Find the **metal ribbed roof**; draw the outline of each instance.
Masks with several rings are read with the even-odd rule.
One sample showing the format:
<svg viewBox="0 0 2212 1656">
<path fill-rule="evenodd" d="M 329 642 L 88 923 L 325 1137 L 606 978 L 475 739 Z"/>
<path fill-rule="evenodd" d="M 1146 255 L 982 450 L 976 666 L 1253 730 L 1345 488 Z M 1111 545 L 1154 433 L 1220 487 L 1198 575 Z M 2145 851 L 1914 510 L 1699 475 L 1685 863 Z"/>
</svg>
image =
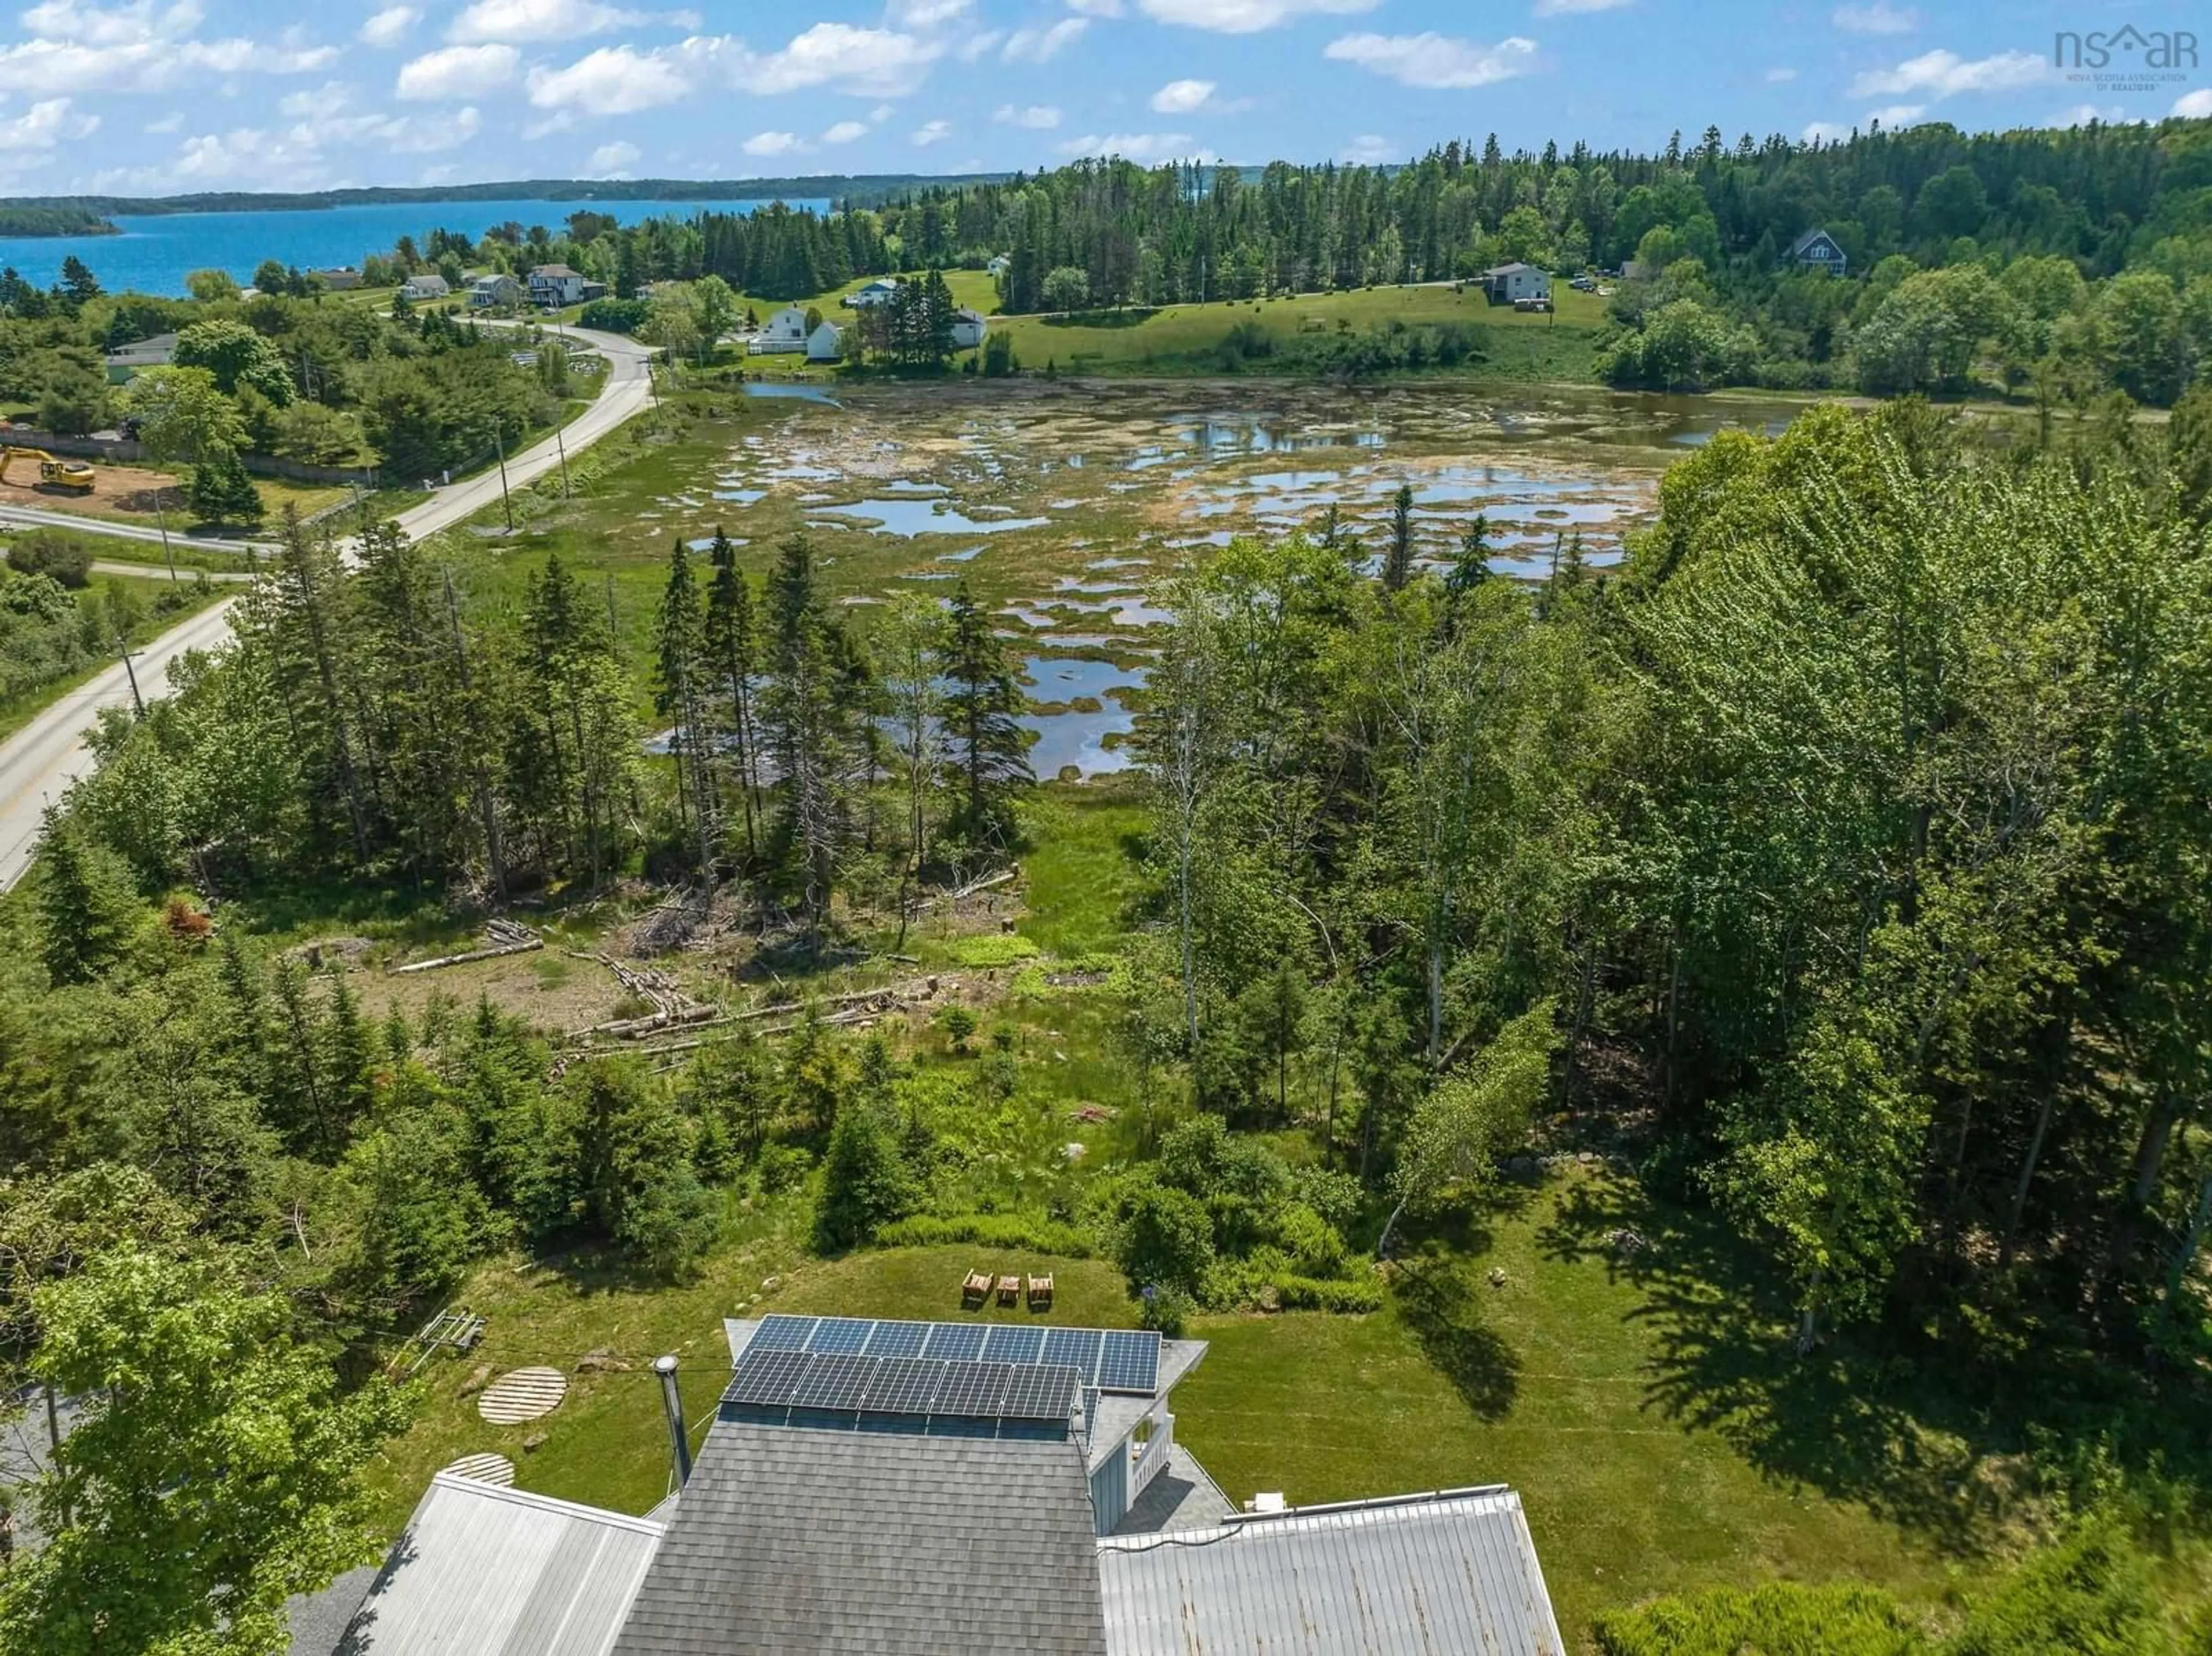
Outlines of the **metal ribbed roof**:
<svg viewBox="0 0 2212 1656">
<path fill-rule="evenodd" d="M 441 1473 L 433 1481 L 338 1647 L 343 1656 L 606 1656 L 624 1621 L 664 1532 L 660 1524 Z"/>
<path fill-rule="evenodd" d="M 1109 1656 L 1564 1656 L 1565 1650 L 1517 1495 L 1498 1487 L 1298 1510 L 1171 1536 L 1107 1537 L 1097 1543 Z"/>
</svg>

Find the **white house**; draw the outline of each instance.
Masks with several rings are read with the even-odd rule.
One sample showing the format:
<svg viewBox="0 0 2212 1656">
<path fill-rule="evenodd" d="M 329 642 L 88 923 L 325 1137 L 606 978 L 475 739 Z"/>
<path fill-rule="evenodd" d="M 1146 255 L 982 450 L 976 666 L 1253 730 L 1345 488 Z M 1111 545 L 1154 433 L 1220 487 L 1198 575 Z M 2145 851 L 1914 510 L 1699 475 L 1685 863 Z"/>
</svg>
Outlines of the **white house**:
<svg viewBox="0 0 2212 1656">
<path fill-rule="evenodd" d="M 471 309 L 511 308 L 520 305 L 524 298 L 524 287 L 512 276 L 502 272 L 472 278 L 468 289 L 467 302 Z"/>
<path fill-rule="evenodd" d="M 849 308 L 867 308 L 889 303 L 900 285 L 895 278 L 878 278 L 867 283 L 843 299 L 842 304 Z"/>
<path fill-rule="evenodd" d="M 122 384 L 143 369 L 172 365 L 179 336 L 173 331 L 123 345 L 105 354 L 106 373 L 112 383 Z"/>
<path fill-rule="evenodd" d="M 529 298 L 534 306 L 557 307 L 585 302 L 605 295 L 606 287 L 564 264 L 548 264 L 532 268 L 528 276 Z"/>
<path fill-rule="evenodd" d="M 1480 280 L 1489 301 L 1495 304 L 1540 300 L 1547 302 L 1551 300 L 1551 278 L 1549 273 L 1537 267 L 1518 261 L 1485 270 Z"/>
<path fill-rule="evenodd" d="M 986 264 L 987 273 L 994 278 L 1002 277 L 1011 268 L 1011 257 L 1003 253 L 994 257 Z"/>
<path fill-rule="evenodd" d="M 836 325 L 825 321 L 818 325 L 806 339 L 804 349 L 809 362 L 828 362 L 838 361 L 842 356 L 842 330 Z"/>
<path fill-rule="evenodd" d="M 986 318 L 972 309 L 962 307 L 954 311 L 951 331 L 951 343 L 955 349 L 970 349 L 981 346 L 988 331 L 988 325 Z"/>
<path fill-rule="evenodd" d="M 399 293 L 411 301 L 422 301 L 446 298 L 451 292 L 450 287 L 443 276 L 434 272 L 422 272 L 409 277 L 401 286 Z"/>
<path fill-rule="evenodd" d="M 1847 272 L 1847 258 L 1841 247 L 1824 228 L 1815 227 L 1807 231 L 1793 243 L 1787 256 L 1789 263 L 1800 269 L 1817 270 L 1842 277 Z"/>
<path fill-rule="evenodd" d="M 747 343 L 749 355 L 795 354 L 807 349 L 808 332 L 805 311 L 795 306 L 785 307 L 771 317 L 765 326 Z"/>
</svg>

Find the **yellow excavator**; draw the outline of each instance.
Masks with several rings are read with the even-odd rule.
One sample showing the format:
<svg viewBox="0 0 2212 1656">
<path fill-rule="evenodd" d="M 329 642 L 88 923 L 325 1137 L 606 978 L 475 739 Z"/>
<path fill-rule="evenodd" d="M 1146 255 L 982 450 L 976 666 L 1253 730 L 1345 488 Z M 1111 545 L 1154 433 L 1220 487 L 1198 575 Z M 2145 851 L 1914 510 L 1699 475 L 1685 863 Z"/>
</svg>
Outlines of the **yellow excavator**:
<svg viewBox="0 0 2212 1656">
<path fill-rule="evenodd" d="M 19 461 L 29 460 L 38 464 L 40 483 L 88 494 L 94 488 L 96 475 L 94 468 L 83 461 L 56 458 L 44 451 L 31 447 L 10 446 L 0 449 L 0 482 L 6 482 L 8 470 Z"/>
</svg>

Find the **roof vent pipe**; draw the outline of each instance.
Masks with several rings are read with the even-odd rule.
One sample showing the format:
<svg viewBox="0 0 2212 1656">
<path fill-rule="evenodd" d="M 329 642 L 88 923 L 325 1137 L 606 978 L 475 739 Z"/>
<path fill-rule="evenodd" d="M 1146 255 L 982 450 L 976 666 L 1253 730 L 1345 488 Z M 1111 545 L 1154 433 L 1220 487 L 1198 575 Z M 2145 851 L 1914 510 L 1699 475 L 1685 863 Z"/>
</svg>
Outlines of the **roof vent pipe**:
<svg viewBox="0 0 2212 1656">
<path fill-rule="evenodd" d="M 660 1379 L 665 1410 L 670 1434 L 676 1486 L 680 1489 L 688 1483 L 691 1463 L 682 1404 L 677 1382 L 678 1360 L 674 1355 L 665 1355 L 656 1359 L 653 1368 Z"/>
</svg>

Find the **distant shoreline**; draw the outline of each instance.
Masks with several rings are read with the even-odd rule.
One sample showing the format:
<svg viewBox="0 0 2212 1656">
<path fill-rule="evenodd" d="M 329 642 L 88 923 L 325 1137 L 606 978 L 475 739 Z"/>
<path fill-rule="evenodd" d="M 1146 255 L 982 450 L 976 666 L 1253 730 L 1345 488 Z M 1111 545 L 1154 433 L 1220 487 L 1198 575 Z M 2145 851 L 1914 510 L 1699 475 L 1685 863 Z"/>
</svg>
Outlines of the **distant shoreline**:
<svg viewBox="0 0 2212 1656">
<path fill-rule="evenodd" d="M 532 179 L 449 185 L 369 187 L 291 193 L 232 191 L 149 197 L 84 195 L 0 197 L 0 223 L 15 213 L 76 213 L 104 220 L 111 215 L 160 216 L 198 213 L 322 210 L 358 206 L 533 200 L 573 203 L 580 211 L 595 203 L 830 201 L 836 204 L 872 205 L 919 188 L 999 180 L 1006 173 L 937 176 L 916 174 L 827 175 L 731 179 Z"/>
<path fill-rule="evenodd" d="M 121 228 L 106 218 L 70 206 L 0 203 L 0 237 L 13 239 L 68 239 L 122 234 Z"/>
</svg>

